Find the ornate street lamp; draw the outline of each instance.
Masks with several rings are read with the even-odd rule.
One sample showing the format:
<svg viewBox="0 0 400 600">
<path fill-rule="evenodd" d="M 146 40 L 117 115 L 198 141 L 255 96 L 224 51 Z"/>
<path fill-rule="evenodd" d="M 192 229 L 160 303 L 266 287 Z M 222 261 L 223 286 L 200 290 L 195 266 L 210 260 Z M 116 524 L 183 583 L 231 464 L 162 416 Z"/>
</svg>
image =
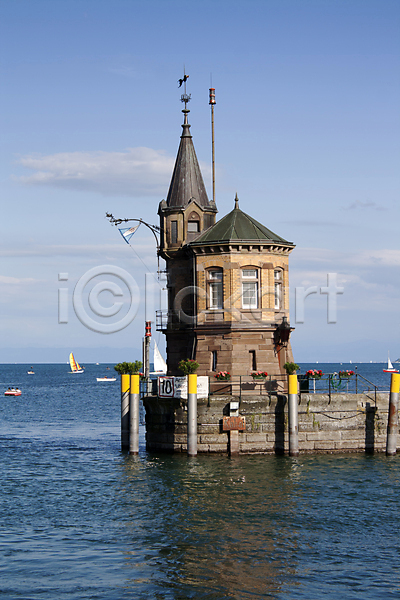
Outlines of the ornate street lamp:
<svg viewBox="0 0 400 600">
<path fill-rule="evenodd" d="M 286 316 L 284 316 L 281 323 L 276 327 L 274 334 L 274 338 L 275 344 L 281 347 L 285 348 L 288 344 L 291 331 L 291 328 Z"/>
</svg>

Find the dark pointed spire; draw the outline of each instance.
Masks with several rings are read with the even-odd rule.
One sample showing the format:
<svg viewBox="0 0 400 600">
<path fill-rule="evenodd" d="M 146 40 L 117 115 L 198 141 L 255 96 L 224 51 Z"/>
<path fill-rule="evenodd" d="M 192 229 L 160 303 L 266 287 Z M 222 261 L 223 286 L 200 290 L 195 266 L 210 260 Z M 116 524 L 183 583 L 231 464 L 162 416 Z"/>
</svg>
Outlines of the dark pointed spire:
<svg viewBox="0 0 400 600">
<path fill-rule="evenodd" d="M 238 209 L 239 209 L 239 199 L 236 191 L 235 200 L 235 207 L 233 208 Z"/>
<path fill-rule="evenodd" d="M 209 201 L 193 144 L 188 121 L 188 114 L 190 111 L 186 108 L 187 103 L 184 99 L 185 103 L 185 109 L 183 109 L 184 118 L 184 122 L 182 126 L 183 130 L 172 177 L 166 201 L 168 207 L 185 207 L 193 198 L 202 208 L 209 208 L 216 205 L 211 205 Z"/>
</svg>

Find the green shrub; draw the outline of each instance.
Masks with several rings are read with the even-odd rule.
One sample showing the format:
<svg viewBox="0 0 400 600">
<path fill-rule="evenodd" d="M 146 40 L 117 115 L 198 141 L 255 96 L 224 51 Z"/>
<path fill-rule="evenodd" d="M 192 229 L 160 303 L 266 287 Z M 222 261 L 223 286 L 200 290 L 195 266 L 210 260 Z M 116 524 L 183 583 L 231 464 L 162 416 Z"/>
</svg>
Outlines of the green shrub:
<svg viewBox="0 0 400 600">
<path fill-rule="evenodd" d="M 199 363 L 192 359 L 183 359 L 179 362 L 178 369 L 184 373 L 184 375 L 187 375 L 195 373 L 199 366 Z"/>
<path fill-rule="evenodd" d="M 113 368 L 120 374 L 139 374 L 142 367 L 142 362 L 137 360 L 138 361 L 130 362 L 125 362 L 119 363 Z"/>
<path fill-rule="evenodd" d="M 292 363 L 287 362 L 284 364 L 284 368 L 289 376 L 290 375 L 297 373 L 295 372 L 301 369 L 300 368 L 298 364 L 291 362 Z"/>
</svg>

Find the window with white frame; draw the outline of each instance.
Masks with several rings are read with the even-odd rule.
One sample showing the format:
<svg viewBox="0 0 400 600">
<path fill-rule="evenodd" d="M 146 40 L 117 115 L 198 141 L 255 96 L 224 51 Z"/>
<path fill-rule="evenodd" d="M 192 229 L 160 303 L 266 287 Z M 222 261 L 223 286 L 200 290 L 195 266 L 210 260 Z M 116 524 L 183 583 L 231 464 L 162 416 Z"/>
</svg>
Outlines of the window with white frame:
<svg viewBox="0 0 400 600">
<path fill-rule="evenodd" d="M 207 272 L 208 284 L 208 308 L 213 310 L 222 309 L 223 307 L 223 273 L 222 269 L 212 269 Z"/>
<path fill-rule="evenodd" d="M 242 309 L 254 309 L 258 308 L 258 270 L 254 268 L 243 268 L 242 271 Z"/>
<path fill-rule="evenodd" d="M 282 307 L 282 270 L 278 269 L 274 270 L 274 306 L 275 310 L 280 310 Z"/>
</svg>

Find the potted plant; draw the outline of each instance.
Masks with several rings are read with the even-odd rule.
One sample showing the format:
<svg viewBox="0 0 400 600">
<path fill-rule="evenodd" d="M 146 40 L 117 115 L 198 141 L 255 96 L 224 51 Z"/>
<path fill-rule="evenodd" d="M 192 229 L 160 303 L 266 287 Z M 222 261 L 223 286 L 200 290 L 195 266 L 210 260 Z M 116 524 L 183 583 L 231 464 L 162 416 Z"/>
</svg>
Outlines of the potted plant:
<svg viewBox="0 0 400 600">
<path fill-rule="evenodd" d="M 314 370 L 312 369 L 306 372 L 306 376 L 311 379 L 317 380 L 321 379 L 324 374 L 321 370 Z"/>
<path fill-rule="evenodd" d="M 315 370 L 311 369 L 306 372 L 306 376 L 307 378 L 312 380 L 313 382 L 313 388 L 314 394 L 316 390 L 315 381 L 321 379 L 323 375 L 323 372 L 320 370 Z"/>
<path fill-rule="evenodd" d="M 138 361 L 130 362 L 126 362 L 118 363 L 118 364 L 114 366 L 115 371 L 122 375 L 125 374 L 140 374 L 140 370 L 142 367 L 142 362 L 137 360 Z"/>
<path fill-rule="evenodd" d="M 339 371 L 339 378 L 342 379 L 349 379 L 354 375 L 354 371 L 350 370 L 345 370 L 343 371 Z"/>
<path fill-rule="evenodd" d="M 287 374 L 290 375 L 292 375 L 296 373 L 296 371 L 300 370 L 300 368 L 298 364 L 291 362 L 286 362 L 284 365 L 284 369 L 285 369 Z"/>
<path fill-rule="evenodd" d="M 178 369 L 183 372 L 184 375 L 195 374 L 199 366 L 198 362 L 192 359 L 183 359 L 179 362 Z"/>
<path fill-rule="evenodd" d="M 218 371 L 214 376 L 217 380 L 218 381 L 229 381 L 231 377 L 230 373 L 226 371 Z"/>
<path fill-rule="evenodd" d="M 255 371 L 257 372 L 252 372 L 251 375 L 252 376 L 254 380 L 265 380 L 268 375 L 268 373 L 263 371 Z"/>
</svg>

